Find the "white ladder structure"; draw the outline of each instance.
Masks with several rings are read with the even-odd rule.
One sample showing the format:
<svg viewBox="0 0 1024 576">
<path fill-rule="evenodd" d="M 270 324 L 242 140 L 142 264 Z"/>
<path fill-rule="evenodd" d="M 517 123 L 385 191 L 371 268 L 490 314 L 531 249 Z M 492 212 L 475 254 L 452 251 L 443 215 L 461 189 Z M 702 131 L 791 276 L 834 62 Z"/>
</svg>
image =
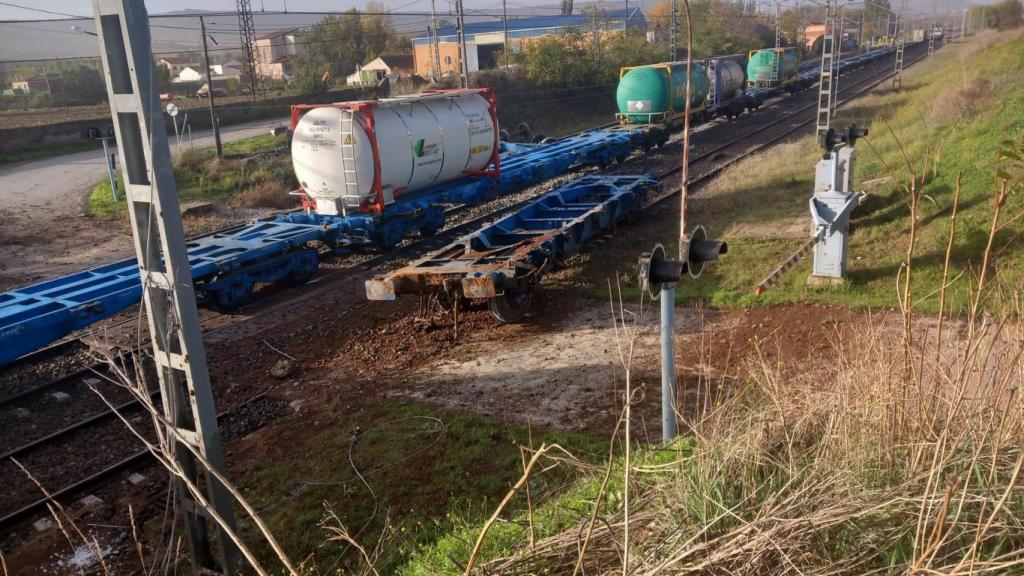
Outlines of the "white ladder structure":
<svg viewBox="0 0 1024 576">
<path fill-rule="evenodd" d="M 822 45 L 821 68 L 819 86 L 819 99 L 817 111 L 817 123 L 816 130 L 819 140 L 828 132 L 832 115 L 834 94 L 834 57 L 835 25 L 832 0 L 825 0 L 825 30 L 822 39 Z"/>
<path fill-rule="evenodd" d="M 359 187 L 355 148 L 354 118 L 356 113 L 350 110 L 342 110 L 342 115 L 340 132 L 341 142 L 341 155 L 343 167 L 345 193 L 341 199 L 340 212 L 343 216 L 347 215 L 347 202 L 350 197 L 359 197 Z"/>
<path fill-rule="evenodd" d="M 905 40 L 905 22 L 904 22 L 906 6 L 906 0 L 904 0 L 902 5 L 901 12 L 897 15 L 894 35 L 897 47 L 896 50 L 895 67 L 893 79 L 893 89 L 897 90 L 901 87 L 904 58 Z"/>
</svg>

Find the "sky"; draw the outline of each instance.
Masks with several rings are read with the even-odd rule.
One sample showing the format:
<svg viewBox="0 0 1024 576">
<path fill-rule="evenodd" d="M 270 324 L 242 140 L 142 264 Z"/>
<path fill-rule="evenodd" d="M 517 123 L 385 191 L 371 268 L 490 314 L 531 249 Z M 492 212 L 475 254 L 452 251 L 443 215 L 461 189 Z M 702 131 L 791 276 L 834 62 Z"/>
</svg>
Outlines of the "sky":
<svg viewBox="0 0 1024 576">
<path fill-rule="evenodd" d="M 366 0 L 250 0 L 254 11 L 258 11 L 262 8 L 269 11 L 282 11 L 286 6 L 289 11 L 343 10 L 366 5 Z M 192 8 L 216 11 L 236 10 L 235 0 L 146 0 L 146 5 L 151 14 L 155 14 Z M 92 3 L 88 0 L 12 0 L 8 3 L 44 10 L 69 14 L 86 16 L 92 13 Z M 54 18 L 58 16 L 13 7 L 0 4 L 0 20 L 23 19 Z M 430 7 L 430 0 L 385 0 L 383 3 L 393 9 L 406 5 L 403 9 L 411 11 L 428 11 Z M 464 5 L 470 8 L 481 9 L 485 8 L 501 9 L 501 0 L 465 0 Z M 553 3 L 548 1 L 508 0 L 508 6 L 529 4 L 544 5 Z M 438 9 L 447 8 L 448 0 L 436 0 Z"/>
</svg>

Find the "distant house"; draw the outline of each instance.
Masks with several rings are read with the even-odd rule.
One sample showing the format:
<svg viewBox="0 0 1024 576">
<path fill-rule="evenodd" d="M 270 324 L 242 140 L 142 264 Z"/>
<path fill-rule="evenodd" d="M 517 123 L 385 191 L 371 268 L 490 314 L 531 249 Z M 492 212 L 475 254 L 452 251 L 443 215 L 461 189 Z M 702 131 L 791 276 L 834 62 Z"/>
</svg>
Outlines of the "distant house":
<svg viewBox="0 0 1024 576">
<path fill-rule="evenodd" d="M 571 15 L 532 17 L 509 19 L 507 23 L 509 50 L 515 51 L 531 41 L 544 36 L 562 33 L 568 30 L 592 30 L 594 20 L 591 14 L 573 14 Z M 497 66 L 497 55 L 505 45 L 505 25 L 499 20 L 469 23 L 464 25 L 465 33 L 467 70 L 471 72 Z M 439 76 L 458 75 L 461 70 L 459 39 L 455 28 L 450 26 L 437 29 L 437 55 L 440 62 Z M 610 11 L 601 15 L 599 24 L 603 35 L 618 34 L 625 30 L 647 31 L 647 20 L 638 8 L 631 9 Z M 434 71 L 435 53 L 429 37 L 419 37 L 412 40 L 414 51 L 415 73 L 424 77 L 430 77 Z"/>
<path fill-rule="evenodd" d="M 298 28 L 291 28 L 273 32 L 257 37 L 255 42 L 256 62 L 257 73 L 263 77 L 277 80 L 289 78 L 294 75 L 294 65 L 293 58 L 301 52 L 298 37 Z"/>
<path fill-rule="evenodd" d="M 176 83 L 195 82 L 205 80 L 205 75 L 202 70 L 201 66 L 196 65 L 194 66 L 187 66 L 182 69 L 176 77 L 172 78 L 172 82 Z"/>
<path fill-rule="evenodd" d="M 188 66 L 181 70 L 178 76 L 171 80 L 175 83 L 198 82 L 206 80 L 206 75 L 203 71 L 201 66 Z M 216 79 L 222 79 L 226 80 L 231 78 L 240 79 L 242 74 L 241 70 L 237 68 L 229 67 L 220 64 L 210 65 L 210 75 Z"/>
<path fill-rule="evenodd" d="M 394 79 L 403 75 L 412 75 L 414 71 L 414 61 L 412 53 L 405 55 L 388 55 L 379 57 L 358 69 L 354 74 L 347 76 L 346 83 L 351 86 L 360 85 L 376 85 L 386 77 Z"/>
<path fill-rule="evenodd" d="M 156 64 L 166 66 L 170 71 L 172 79 L 173 78 L 177 77 L 185 67 L 198 67 L 191 58 L 185 57 L 166 57 L 158 60 Z"/>
<path fill-rule="evenodd" d="M 20 91 L 24 93 L 36 93 L 57 94 L 63 92 L 63 80 L 61 75 L 56 73 L 46 73 L 33 75 L 19 81 L 12 82 L 12 89 L 15 91 Z"/>
</svg>

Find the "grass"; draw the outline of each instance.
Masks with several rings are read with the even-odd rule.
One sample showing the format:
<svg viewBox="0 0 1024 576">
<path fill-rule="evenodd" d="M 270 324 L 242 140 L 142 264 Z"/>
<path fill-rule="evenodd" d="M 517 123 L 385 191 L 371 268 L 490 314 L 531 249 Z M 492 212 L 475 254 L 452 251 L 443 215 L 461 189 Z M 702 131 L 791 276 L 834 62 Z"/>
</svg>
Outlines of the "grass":
<svg viewBox="0 0 1024 576">
<path fill-rule="evenodd" d="M 979 96 L 972 77 L 1024 66 L 1024 36 L 995 43 L 990 34 L 977 40 L 987 51 L 970 46 L 948 49 L 907 76 L 903 93 L 878 95 L 845 113 L 853 120 L 874 104 L 900 137 L 911 161 L 929 155 L 941 157 L 926 182 L 927 208 L 919 212 L 918 242 L 908 253 L 915 271 L 909 288 L 917 311 L 937 311 L 955 173 L 964 174 L 951 269 L 964 275 L 946 290 L 947 305 L 966 314 L 965 324 L 950 324 L 940 338 L 930 319 L 915 324 L 907 313 L 903 330 L 886 320 L 868 319 L 833 338 L 835 365 L 786 365 L 755 352 L 735 367 L 736 374 L 705 385 L 729 392 L 688 420 L 692 434 L 679 444 L 639 450 L 628 469 L 621 454 L 624 441 L 620 434 L 606 490 L 598 490 L 604 474 L 595 471 L 536 507 L 533 519 L 538 540 L 530 541 L 525 512 L 506 513 L 492 529 L 477 563 L 478 573 L 575 574 L 580 560 L 587 574 L 620 574 L 628 561 L 631 573 L 770 574 L 872 573 L 1022 573 L 1024 569 L 1024 476 L 1024 402 L 1017 391 L 1024 344 L 1018 324 L 1021 261 L 1012 228 L 993 237 L 1012 248 L 992 260 L 985 250 L 991 227 L 996 144 L 1024 129 L 1023 77 L 991 82 L 991 96 Z M 683 297 L 703 297 L 724 306 L 808 300 L 853 305 L 896 307 L 896 272 L 909 246 L 908 212 L 899 189 L 898 145 L 880 120 L 875 122 L 871 146 L 860 147 L 861 179 L 870 185 L 874 198 L 856 215 L 850 283 L 838 288 L 811 291 L 802 284 L 809 268 L 795 271 L 765 299 L 755 302 L 748 289 L 801 240 L 745 239 L 733 241 L 729 253 L 709 277 L 685 285 Z M 812 141 L 804 140 L 738 166 L 695 211 L 719 230 L 738 224 L 789 221 L 803 214 L 811 187 L 810 172 L 788 158 L 816 156 Z M 398 573 L 414 575 L 460 573 L 471 543 L 484 524 L 459 523 L 433 545 L 418 551 Z M 650 228 L 658 228 L 656 238 L 673 238 L 675 218 L 669 214 L 616 241 L 624 253 L 650 247 Z M 602 262 L 587 261 L 564 281 L 586 284 L 590 273 L 610 275 L 604 262 L 619 260 L 602 252 Z M 1018 194 L 1005 205 L 1001 223 L 1024 213 L 1020 198 L 1024 175 L 1010 170 Z M 975 271 L 995 264 L 1001 287 L 983 289 Z M 968 296 L 980 293 L 989 313 L 968 309 Z M 591 513 L 598 519 L 582 556 L 584 530 Z M 627 516 L 623 498 L 627 472 L 632 504 Z M 710 342 L 702 344 L 701 357 L 721 352 Z M 954 72 L 968 74 L 966 83 L 945 81 Z M 624 556 L 627 523 L 631 553 Z M 928 103 L 947 102 L 952 111 Z"/>
<path fill-rule="evenodd" d="M 953 278 L 963 272 L 948 294 L 953 312 L 962 310 L 967 301 L 967 280 L 977 265 L 992 210 L 993 180 L 996 147 L 1001 139 L 1019 137 L 1024 131 L 1024 76 L 1009 71 L 1024 69 L 1024 39 L 1019 32 L 997 34 L 991 31 L 967 43 L 946 47 L 930 60 L 907 69 L 900 92 L 878 91 L 841 110 L 833 125 L 844 128 L 850 121 L 869 126 L 871 134 L 858 145 L 857 188 L 871 195 L 852 215 L 848 283 L 839 287 L 819 288 L 806 286 L 812 259 L 807 257 L 762 296 L 754 296 L 752 288 L 806 240 L 806 236 L 788 239 L 767 234 L 760 237 L 729 237 L 730 252 L 698 280 L 681 284 L 677 294 L 680 301 L 699 298 L 721 307 L 741 307 L 792 302 L 816 302 L 858 307 L 893 307 L 894 283 L 904 261 L 910 223 L 904 187 L 908 179 L 907 158 L 919 174 L 929 167 L 919 219 L 917 255 L 913 263 L 921 289 L 912 295 L 921 311 L 937 312 L 938 298 L 929 287 L 940 280 L 947 237 L 946 231 L 957 174 L 963 175 L 958 228 L 951 266 Z M 743 224 L 780 225 L 804 222 L 810 232 L 807 201 L 813 190 L 814 166 L 821 152 L 811 135 L 744 160 L 729 168 L 691 201 L 689 221 L 703 224 L 718 237 Z M 1017 250 L 1001 256 L 997 273 L 1005 286 L 1024 284 L 1024 254 Z M 678 236 L 676 215 L 664 213 L 643 229 L 644 236 L 665 241 Z M 584 267 L 584 274 L 600 298 L 607 298 L 604 280 L 610 274 L 606 266 L 598 262 Z M 1001 234 L 1000 243 L 1010 239 L 1020 225 Z M 1024 205 L 1019 195 L 1011 200 L 1012 209 Z"/>
<path fill-rule="evenodd" d="M 57 156 L 101 148 L 101 143 L 90 141 L 73 141 L 69 142 L 61 142 L 29 146 L 23 146 L 13 150 L 0 151 L 0 165 L 49 158 Z"/>
<path fill-rule="evenodd" d="M 295 204 L 295 199 L 286 194 L 297 186 L 288 156 L 252 161 L 229 159 L 235 155 L 248 154 L 285 147 L 285 135 L 273 136 L 268 134 L 223 144 L 224 159 L 217 160 L 213 149 L 184 150 L 174 157 L 175 174 L 180 202 L 204 202 L 223 203 L 238 207 L 256 207 L 285 208 Z M 111 194 L 109 182 L 105 180 L 95 186 L 89 196 L 88 205 L 91 215 L 103 220 L 127 219 L 126 204 L 122 201 L 114 204 Z"/>
<path fill-rule="evenodd" d="M 373 549 L 381 539 L 383 552 L 376 562 L 381 573 L 393 573 L 410 558 L 434 549 L 442 536 L 441 549 L 453 546 L 451 533 L 482 519 L 522 470 L 519 447 L 528 443 L 529 434 L 525 426 L 510 426 L 483 418 L 412 405 L 383 404 L 345 414 L 324 424 L 297 419 L 282 432 L 280 446 L 288 446 L 287 452 L 269 457 L 239 484 L 294 559 L 308 558 L 307 565 L 317 565 L 323 573 L 333 573 L 332 568 L 356 568 L 361 562 L 352 549 L 335 543 L 325 543 L 324 526 L 344 525 L 361 545 Z M 607 450 L 606 440 L 565 433 L 533 431 L 534 442 L 556 442 L 591 460 Z M 561 490 L 572 477 L 567 473 L 554 472 L 533 487 L 538 497 Z M 357 443 L 351 445 L 353 430 L 362 427 Z M 366 485 L 353 470 L 353 462 L 365 479 Z M 516 509 L 525 508 L 525 502 L 517 502 Z M 337 516 L 328 520 L 328 510 Z"/>
</svg>

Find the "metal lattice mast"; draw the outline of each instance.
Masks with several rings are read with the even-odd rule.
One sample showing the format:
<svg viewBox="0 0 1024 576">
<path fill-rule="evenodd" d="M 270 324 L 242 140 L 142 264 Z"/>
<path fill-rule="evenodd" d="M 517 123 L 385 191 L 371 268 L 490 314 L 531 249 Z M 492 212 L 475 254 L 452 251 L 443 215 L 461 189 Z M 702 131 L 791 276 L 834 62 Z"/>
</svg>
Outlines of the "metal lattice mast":
<svg viewBox="0 0 1024 576">
<path fill-rule="evenodd" d="M 776 11 L 775 34 L 775 47 L 780 48 L 782 44 L 782 9 L 781 0 L 776 3 Z"/>
<path fill-rule="evenodd" d="M 838 96 L 839 74 L 838 64 L 841 60 L 842 56 L 842 46 L 844 41 L 845 31 L 845 4 L 840 4 L 833 25 L 834 32 L 833 37 L 834 43 L 836 68 L 832 80 L 832 90 L 833 92 L 830 104 L 831 108 L 829 113 L 833 119 L 836 114 Z"/>
<path fill-rule="evenodd" d="M 931 57 L 935 49 L 935 14 L 937 10 L 937 4 L 936 0 L 933 0 L 933 6 L 931 18 L 931 23 L 927 30 L 928 36 L 928 57 Z"/>
<path fill-rule="evenodd" d="M 906 0 L 903 0 L 900 13 L 896 17 L 896 22 L 894 34 L 894 38 L 897 45 L 895 61 L 895 67 L 893 79 L 893 89 L 897 90 L 901 87 L 905 45 L 905 24 Z"/>
<path fill-rule="evenodd" d="M 143 0 L 93 0 L 100 51 L 124 176 L 125 189 L 160 389 L 164 416 L 170 428 L 164 433 L 178 464 L 203 495 L 209 509 L 197 502 L 180 479 L 174 477 L 178 511 L 189 539 L 194 574 L 209 570 L 235 574 L 237 550 L 209 518 L 214 512 L 227 526 L 234 526 L 233 502 L 225 487 L 201 466 L 185 442 L 221 474 L 226 471 L 194 292 L 191 283 L 191 272 L 163 116 L 161 110 L 147 14 Z M 218 536 L 219 550 L 213 545 L 212 533 Z"/>
<path fill-rule="evenodd" d="M 821 68 L 819 84 L 819 99 L 817 113 L 817 134 L 820 139 L 827 133 L 830 125 L 833 94 L 833 90 L 835 25 L 835 20 L 833 12 L 833 5 L 831 0 L 825 0 L 825 28 L 822 40 Z"/>
<path fill-rule="evenodd" d="M 673 62 L 677 61 L 677 39 L 679 31 L 679 17 L 678 0 L 671 0 L 670 44 L 670 61 Z"/>
<path fill-rule="evenodd" d="M 237 8 L 241 46 L 245 67 L 250 79 L 250 87 L 253 100 L 257 99 L 262 89 L 262 79 L 260 67 L 257 58 L 255 29 L 250 0 L 237 0 Z"/>
<path fill-rule="evenodd" d="M 442 77 L 440 55 L 439 50 L 438 23 L 435 0 L 431 0 L 431 32 L 430 37 L 432 56 L 433 60 L 434 82 L 438 81 Z"/>
</svg>

